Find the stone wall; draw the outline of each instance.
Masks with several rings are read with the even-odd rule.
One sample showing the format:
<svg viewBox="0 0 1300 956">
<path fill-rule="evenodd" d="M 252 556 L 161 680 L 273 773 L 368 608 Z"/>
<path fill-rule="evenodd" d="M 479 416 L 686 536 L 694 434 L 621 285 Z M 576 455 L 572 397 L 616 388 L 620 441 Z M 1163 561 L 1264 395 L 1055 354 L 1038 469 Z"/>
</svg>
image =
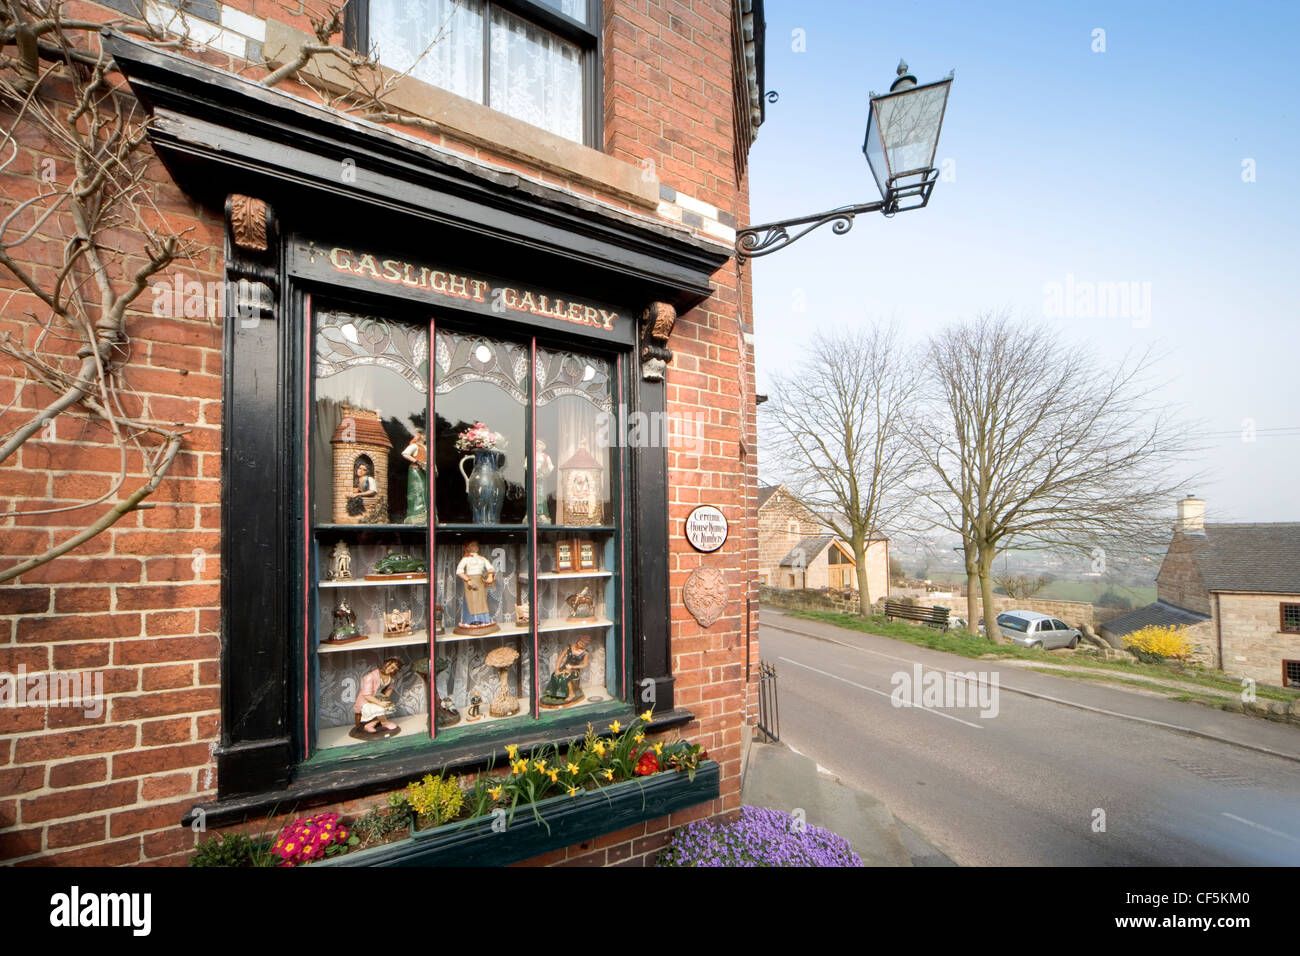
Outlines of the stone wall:
<svg viewBox="0 0 1300 956">
<path fill-rule="evenodd" d="M 853 614 L 857 614 L 859 610 L 857 592 L 798 590 L 782 589 L 764 586 L 759 588 L 759 598 L 762 605 L 771 607 L 796 610 L 826 611 Z"/>
<path fill-rule="evenodd" d="M 1212 614 L 1210 595 L 1206 590 L 1186 536 L 1175 532 L 1157 576 L 1157 595 L 1159 600 L 1189 610 L 1204 614 Z"/>
<path fill-rule="evenodd" d="M 1285 603 L 1300 603 L 1300 595 L 1217 594 L 1223 651 L 1223 669 L 1228 675 L 1252 678 L 1261 683 L 1280 685 L 1282 681 L 1282 660 L 1300 660 L 1300 635 L 1280 631 L 1280 604 Z"/>
</svg>

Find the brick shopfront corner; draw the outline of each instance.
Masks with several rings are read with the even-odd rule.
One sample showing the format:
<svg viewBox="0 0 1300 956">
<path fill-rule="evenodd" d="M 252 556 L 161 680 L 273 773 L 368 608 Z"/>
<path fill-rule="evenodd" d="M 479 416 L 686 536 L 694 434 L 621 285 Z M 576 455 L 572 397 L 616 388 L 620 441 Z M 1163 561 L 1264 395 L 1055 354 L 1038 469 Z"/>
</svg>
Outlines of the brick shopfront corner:
<svg viewBox="0 0 1300 956">
<path fill-rule="evenodd" d="M 739 811 L 742 747 L 757 710 L 757 486 L 750 274 L 734 257 L 735 228 L 749 221 L 747 154 L 764 116 L 762 0 L 356 0 L 336 9 L 310 2 L 2 2 L 0 18 L 0 615 L 0 859 L 9 865 L 186 865 L 199 842 L 221 833 L 263 834 L 299 816 L 333 811 L 352 821 L 424 775 L 500 776 L 514 750 L 573 743 L 651 710 L 647 741 L 699 743 L 708 753 L 696 772 L 645 776 L 636 796 L 549 804 L 545 831 L 526 809 L 494 840 L 415 838 L 386 845 L 384 863 L 651 865 L 677 825 Z"/>
</svg>

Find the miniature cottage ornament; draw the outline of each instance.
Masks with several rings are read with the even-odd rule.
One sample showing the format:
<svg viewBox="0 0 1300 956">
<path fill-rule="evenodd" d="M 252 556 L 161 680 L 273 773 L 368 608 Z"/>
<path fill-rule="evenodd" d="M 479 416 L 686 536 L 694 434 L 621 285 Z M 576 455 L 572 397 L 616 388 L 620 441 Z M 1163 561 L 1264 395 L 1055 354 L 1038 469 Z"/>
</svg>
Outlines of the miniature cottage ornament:
<svg viewBox="0 0 1300 956">
<path fill-rule="evenodd" d="M 392 445 L 376 411 L 353 407 L 344 403 L 342 407 L 342 417 L 332 436 L 334 484 L 333 493 L 333 517 L 336 524 L 384 524 L 388 522 L 388 460 Z"/>
<path fill-rule="evenodd" d="M 584 441 L 558 469 L 559 475 L 558 485 L 560 522 L 565 525 L 583 527 L 601 525 L 604 519 L 603 484 L 603 466 L 588 450 Z"/>
</svg>

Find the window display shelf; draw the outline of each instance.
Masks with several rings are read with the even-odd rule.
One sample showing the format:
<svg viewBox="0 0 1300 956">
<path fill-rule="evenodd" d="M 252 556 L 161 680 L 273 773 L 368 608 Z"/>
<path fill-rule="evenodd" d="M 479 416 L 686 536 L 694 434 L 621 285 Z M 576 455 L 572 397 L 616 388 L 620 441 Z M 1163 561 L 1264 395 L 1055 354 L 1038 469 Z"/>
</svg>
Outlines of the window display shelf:
<svg viewBox="0 0 1300 956">
<path fill-rule="evenodd" d="M 581 571 L 577 572 L 538 572 L 538 579 L 544 581 L 589 578 L 608 578 L 613 576 L 613 571 Z M 520 577 L 526 581 L 529 577 L 527 573 L 521 573 Z"/>
<path fill-rule="evenodd" d="M 428 529 L 427 525 L 387 524 L 317 524 L 314 528 L 315 533 L 361 532 L 408 533 L 423 535 L 427 534 Z"/>
<path fill-rule="evenodd" d="M 428 586 L 428 577 L 424 577 L 390 581 L 370 581 L 362 579 L 332 580 L 326 580 L 318 581 L 318 587 L 323 588 L 391 587 L 408 586 Z"/>
<path fill-rule="evenodd" d="M 371 743 L 350 736 L 351 725 L 323 728 L 318 730 L 318 746 L 323 749 L 328 748 L 361 745 Z M 401 733 L 388 740 L 400 740 L 410 737 L 428 734 L 429 713 L 423 712 L 407 715 L 390 717 L 391 722 L 396 723 L 401 729 Z"/>
<path fill-rule="evenodd" d="M 502 625 L 500 629 L 487 634 L 473 635 L 454 634 L 449 627 L 447 633 L 435 636 L 439 644 L 456 641 L 478 640 L 526 635 L 530 633 L 529 626 Z M 612 626 L 614 622 L 610 620 L 602 618 L 590 623 L 572 622 L 563 619 L 551 619 L 541 622 L 537 628 L 540 633 L 582 629 L 597 629 Z"/>
<path fill-rule="evenodd" d="M 538 534 L 558 533 L 570 535 L 589 533 L 612 533 L 616 528 L 611 525 L 590 526 L 546 525 L 538 525 Z"/>
<path fill-rule="evenodd" d="M 515 533 L 527 531 L 529 526 L 525 523 L 512 524 L 438 524 L 434 527 L 437 533 L 454 533 L 458 534 L 467 533 Z"/>
<path fill-rule="evenodd" d="M 571 630 L 594 629 L 612 626 L 614 622 L 603 617 L 586 623 L 569 621 L 564 619 L 555 619 L 545 620 L 539 623 L 538 632 L 543 633 Z"/>
<path fill-rule="evenodd" d="M 333 654 L 393 647 L 416 645 L 428 645 L 428 635 L 427 630 L 418 630 L 408 634 L 390 637 L 369 635 L 363 640 L 344 644 L 332 644 L 322 643 L 317 646 L 318 653 L 325 654 Z"/>
</svg>

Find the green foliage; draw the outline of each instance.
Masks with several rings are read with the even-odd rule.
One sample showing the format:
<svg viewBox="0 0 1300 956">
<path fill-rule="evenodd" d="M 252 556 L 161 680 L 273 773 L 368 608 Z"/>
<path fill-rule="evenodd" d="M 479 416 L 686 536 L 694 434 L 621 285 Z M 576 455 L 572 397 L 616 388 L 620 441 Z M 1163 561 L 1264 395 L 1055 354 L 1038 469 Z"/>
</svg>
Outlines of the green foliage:
<svg viewBox="0 0 1300 956">
<path fill-rule="evenodd" d="M 201 842 L 197 845 L 195 854 L 188 860 L 191 867 L 253 867 L 257 846 L 249 836 L 241 833 L 221 834 Z"/>
<path fill-rule="evenodd" d="M 404 794 L 391 794 L 388 799 L 388 807 L 374 807 L 354 823 L 354 833 L 358 836 L 363 847 L 384 842 L 392 833 L 407 831 L 412 817 L 412 810 Z"/>
<path fill-rule="evenodd" d="M 464 797 L 458 779 L 444 779 L 440 774 L 437 778 L 428 773 L 421 781 L 410 783 L 406 789 L 405 797 L 420 823 L 426 827 L 437 826 L 455 819 L 460 812 L 464 801 Z"/>
<path fill-rule="evenodd" d="M 1125 635 L 1123 639 L 1126 646 L 1141 660 L 1148 663 L 1158 662 L 1167 658 L 1171 658 L 1182 661 L 1187 659 L 1193 651 L 1192 642 L 1186 636 L 1185 628 L 1151 625 Z"/>
</svg>

